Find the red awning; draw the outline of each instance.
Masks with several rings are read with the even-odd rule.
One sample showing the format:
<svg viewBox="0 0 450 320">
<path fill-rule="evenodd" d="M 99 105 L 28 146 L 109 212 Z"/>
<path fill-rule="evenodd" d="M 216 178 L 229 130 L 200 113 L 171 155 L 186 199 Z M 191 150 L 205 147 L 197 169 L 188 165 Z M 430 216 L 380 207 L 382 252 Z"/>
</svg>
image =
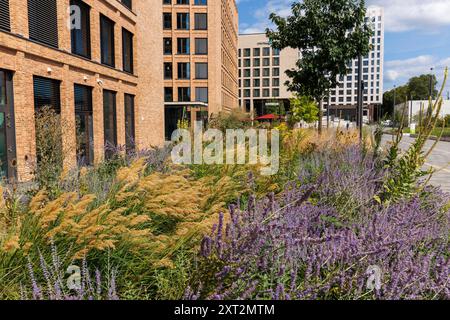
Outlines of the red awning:
<svg viewBox="0 0 450 320">
<path fill-rule="evenodd" d="M 268 115 L 264 115 L 260 117 L 256 118 L 256 120 L 271 120 L 280 119 L 281 117 L 277 115 L 271 114 L 266 114 Z"/>
</svg>

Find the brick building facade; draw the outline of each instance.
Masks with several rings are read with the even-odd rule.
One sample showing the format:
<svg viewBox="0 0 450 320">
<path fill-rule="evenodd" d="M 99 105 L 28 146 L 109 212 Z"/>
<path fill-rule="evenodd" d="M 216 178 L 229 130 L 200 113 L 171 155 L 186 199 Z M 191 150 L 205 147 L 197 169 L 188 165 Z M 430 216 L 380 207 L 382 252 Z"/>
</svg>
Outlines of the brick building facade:
<svg viewBox="0 0 450 320">
<path fill-rule="evenodd" d="M 72 148 L 76 143 L 76 119 L 85 119 L 90 145 L 84 151 L 89 154 L 87 162 L 100 162 L 105 156 L 104 146 L 107 140 L 121 146 L 135 142 L 139 148 L 163 144 L 163 111 L 162 58 L 161 1 L 151 1 L 109 0 L 0 0 L 0 149 L 3 165 L 3 175 L 24 180 L 31 178 L 32 172 L 31 166 L 36 160 L 35 123 L 35 111 L 46 103 L 59 108 L 63 125 L 63 144 L 66 151 L 65 166 L 73 166 L 77 160 L 77 148 Z M 74 28 L 68 28 L 71 21 L 80 23 Z M 72 6 L 82 6 L 80 12 L 75 10 Z"/>
<path fill-rule="evenodd" d="M 206 122 L 209 116 L 238 107 L 238 71 L 237 62 L 238 24 L 238 13 L 235 0 L 163 0 L 163 9 L 164 81 L 165 103 L 165 132 L 166 140 L 170 140 L 171 134 L 177 126 L 177 122 L 183 117 L 187 120 L 193 121 L 202 119 Z"/>
</svg>

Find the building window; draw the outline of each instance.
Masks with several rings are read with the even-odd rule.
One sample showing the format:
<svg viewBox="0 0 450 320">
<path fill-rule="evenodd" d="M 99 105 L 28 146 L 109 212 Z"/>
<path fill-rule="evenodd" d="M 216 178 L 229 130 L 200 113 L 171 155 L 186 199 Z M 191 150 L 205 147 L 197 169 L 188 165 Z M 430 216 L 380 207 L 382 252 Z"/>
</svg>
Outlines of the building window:
<svg viewBox="0 0 450 320">
<path fill-rule="evenodd" d="M 170 0 L 163 0 L 163 5 L 171 5 L 172 3 L 172 1 Z"/>
<path fill-rule="evenodd" d="M 198 30 L 207 30 L 207 14 L 205 13 L 195 13 L 194 17 L 195 25 L 195 29 Z"/>
<path fill-rule="evenodd" d="M 270 47 L 264 47 L 263 50 L 263 56 L 270 56 Z"/>
<path fill-rule="evenodd" d="M 75 84 L 74 89 L 75 111 L 77 156 L 77 161 L 80 166 L 90 165 L 93 164 L 94 159 L 93 142 L 93 120 L 92 97 L 92 89 L 91 87 Z"/>
<path fill-rule="evenodd" d="M 114 22 L 101 14 L 100 19 L 100 23 L 101 45 L 101 63 L 110 66 L 115 67 L 115 59 L 114 36 Z"/>
<path fill-rule="evenodd" d="M 103 102 L 104 134 L 105 156 L 106 159 L 110 159 L 114 156 L 117 145 L 117 134 L 116 111 L 116 92 L 111 91 L 107 90 L 103 90 Z"/>
<path fill-rule="evenodd" d="M 177 64 L 178 78 L 179 79 L 183 80 L 190 79 L 190 63 L 186 62 L 182 62 Z"/>
<path fill-rule="evenodd" d="M 1 0 L 0 3 L 0 30 L 10 31 L 10 15 L 9 4 L 9 0 Z"/>
<path fill-rule="evenodd" d="M 122 53 L 123 61 L 123 71 L 130 72 L 128 73 L 133 73 L 134 70 L 133 65 L 133 34 L 127 30 L 123 28 L 122 29 L 122 47 L 123 55 Z"/>
<path fill-rule="evenodd" d="M 253 92 L 253 97 L 260 97 L 260 89 L 254 89 Z"/>
<path fill-rule="evenodd" d="M 121 0 L 122 4 L 124 4 L 128 9 L 132 10 L 132 0 Z"/>
<path fill-rule="evenodd" d="M 253 50 L 253 54 L 255 57 L 259 57 L 261 53 L 260 50 L 261 52 L 260 48 L 254 48 Z"/>
<path fill-rule="evenodd" d="M 270 59 L 268 58 L 263 58 L 263 66 L 269 66 L 270 64 Z"/>
<path fill-rule="evenodd" d="M 188 38 L 177 38 L 177 44 L 178 54 L 189 54 L 190 52 L 190 39 Z"/>
<path fill-rule="evenodd" d="M 171 55 L 172 53 L 172 38 L 164 38 L 164 55 Z"/>
<path fill-rule="evenodd" d="M 29 35 L 30 39 L 57 48 L 58 46 L 58 25 L 57 4 L 57 0 L 28 0 L 28 9 L 29 31 Z"/>
<path fill-rule="evenodd" d="M 189 13 L 177 13 L 177 29 L 184 30 L 189 30 Z"/>
<path fill-rule="evenodd" d="M 253 66 L 255 67 L 259 67 L 260 65 L 260 58 L 254 58 L 253 62 Z"/>
<path fill-rule="evenodd" d="M 268 78 L 264 78 L 263 81 L 263 87 L 269 87 L 270 85 L 270 79 Z"/>
<path fill-rule="evenodd" d="M 260 77 L 260 69 L 253 69 L 253 76 L 256 77 Z"/>
<path fill-rule="evenodd" d="M 208 64 L 206 63 L 196 63 L 195 66 L 195 75 L 196 79 L 208 79 Z"/>
<path fill-rule="evenodd" d="M 268 89 L 263 89 L 263 97 L 269 97 L 270 95 L 270 90 Z"/>
<path fill-rule="evenodd" d="M 136 143 L 135 138 L 135 96 L 130 94 L 125 94 L 124 98 L 125 118 L 125 132 L 126 154 L 130 154 L 135 151 L 135 147 Z"/>
<path fill-rule="evenodd" d="M 204 55 L 208 54 L 208 43 L 207 38 L 196 38 L 195 41 L 195 54 L 198 55 Z"/>
<path fill-rule="evenodd" d="M 207 0 L 195 0 L 194 5 L 207 5 Z"/>
<path fill-rule="evenodd" d="M 182 5 L 189 5 L 189 0 L 177 0 L 177 3 L 175 4 Z"/>
<path fill-rule="evenodd" d="M 245 48 L 247 49 L 244 49 L 244 57 L 250 57 L 251 51 L 249 48 Z"/>
<path fill-rule="evenodd" d="M 278 68 L 273 68 L 272 74 L 274 77 L 278 77 L 280 74 L 280 69 Z"/>
<path fill-rule="evenodd" d="M 167 102 L 173 102 L 173 88 L 171 87 L 165 87 L 164 90 L 164 101 Z"/>
<path fill-rule="evenodd" d="M 280 85 L 280 79 L 278 78 L 273 78 L 272 82 L 272 86 L 275 87 L 279 87 Z"/>
<path fill-rule="evenodd" d="M 80 17 L 81 23 L 80 28 L 71 28 L 71 39 L 72 53 L 88 58 L 92 57 L 91 56 L 91 47 L 90 40 L 91 42 L 90 31 L 90 7 L 82 1 L 78 0 L 71 0 L 70 4 L 73 6 L 78 6 L 80 9 Z"/>
<path fill-rule="evenodd" d="M 41 77 L 35 76 L 33 77 L 34 97 L 34 104 L 36 111 L 45 106 L 51 107 L 55 112 L 60 113 L 60 81 Z"/>
<path fill-rule="evenodd" d="M 279 57 L 274 57 L 273 60 L 273 66 L 278 66 L 280 65 L 280 61 Z"/>
<path fill-rule="evenodd" d="M 198 102 L 202 102 L 207 103 L 208 101 L 208 88 L 206 87 L 197 87 L 195 90 L 196 97 L 196 101 Z"/>
<path fill-rule="evenodd" d="M 279 56 L 280 54 L 280 50 L 275 48 L 273 48 L 272 51 L 273 56 Z"/>
<path fill-rule="evenodd" d="M 172 29 L 172 14 L 170 13 L 163 13 L 163 29 Z"/>
<path fill-rule="evenodd" d="M 169 80 L 173 78 L 173 66 L 171 62 L 165 62 L 164 65 L 164 78 L 165 80 Z"/>
<path fill-rule="evenodd" d="M 178 102 L 189 102 L 191 101 L 190 92 L 190 87 L 179 87 L 178 90 Z"/>
</svg>

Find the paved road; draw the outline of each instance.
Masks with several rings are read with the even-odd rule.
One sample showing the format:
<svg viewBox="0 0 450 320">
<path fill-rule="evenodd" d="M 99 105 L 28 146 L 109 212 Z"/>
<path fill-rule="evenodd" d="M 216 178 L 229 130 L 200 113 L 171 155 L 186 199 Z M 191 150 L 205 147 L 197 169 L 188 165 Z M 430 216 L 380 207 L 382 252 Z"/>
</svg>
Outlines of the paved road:
<svg viewBox="0 0 450 320">
<path fill-rule="evenodd" d="M 441 186 L 443 190 L 450 193 L 450 142 L 446 142 L 440 141 L 437 145 L 426 161 L 425 165 L 427 168 L 432 167 L 438 170 L 433 176 L 430 182 L 432 184 Z M 402 150 L 406 150 L 410 144 L 415 140 L 408 136 L 404 136 L 400 146 Z M 384 142 L 392 141 L 392 137 L 386 134 L 383 138 Z M 433 145 L 434 141 L 430 140 L 426 143 L 427 150 Z"/>
</svg>

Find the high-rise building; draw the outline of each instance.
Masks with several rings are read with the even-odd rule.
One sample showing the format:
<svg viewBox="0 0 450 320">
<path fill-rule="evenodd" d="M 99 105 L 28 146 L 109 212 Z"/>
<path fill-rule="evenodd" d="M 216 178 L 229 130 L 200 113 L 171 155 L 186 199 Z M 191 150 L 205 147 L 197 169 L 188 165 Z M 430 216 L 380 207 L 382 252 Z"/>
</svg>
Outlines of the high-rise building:
<svg viewBox="0 0 450 320">
<path fill-rule="evenodd" d="M 250 112 L 256 116 L 260 116 L 268 113 L 268 111 L 281 107 L 282 103 L 286 109 L 289 105 L 289 100 L 292 96 L 292 92 L 288 92 L 285 82 L 289 79 L 284 71 L 294 68 L 299 57 L 299 50 L 288 48 L 281 50 L 272 49 L 268 39 L 264 33 L 256 34 L 239 34 L 239 49 L 238 53 L 239 61 L 239 103 L 242 110 L 246 112 Z"/>
<path fill-rule="evenodd" d="M 163 22 L 164 84 L 165 114 L 165 132 L 166 140 L 170 140 L 171 134 L 175 130 L 180 119 L 185 119 L 189 121 L 202 120 L 207 121 L 209 116 L 238 107 L 237 43 L 238 39 L 238 14 L 235 0 L 163 0 L 162 18 Z"/>
<path fill-rule="evenodd" d="M 383 90 L 384 41 L 384 12 L 383 8 L 373 6 L 368 8 L 365 22 L 371 26 L 374 33 L 370 40 L 372 48 L 371 52 L 363 58 L 363 68 L 362 72 L 364 84 L 363 98 L 364 112 L 363 116 L 365 121 L 371 121 L 376 118 L 382 104 Z M 330 98 L 330 114 L 351 121 L 356 121 L 356 109 L 358 97 L 358 58 L 349 63 L 347 75 L 339 77 L 339 86 L 331 91 Z M 327 107 L 327 101 L 325 101 L 323 106 Z"/>
<path fill-rule="evenodd" d="M 164 142 L 163 84 L 162 79 L 163 68 L 162 17 L 162 1 L 104 0 L 1 0 L 0 6 L 0 175 L 21 180 L 30 180 L 37 160 L 35 115 L 45 106 L 50 107 L 61 116 L 65 165 L 90 164 L 100 161 L 109 155 L 104 146 L 125 146 L 127 150 L 160 145 Z"/>
</svg>

